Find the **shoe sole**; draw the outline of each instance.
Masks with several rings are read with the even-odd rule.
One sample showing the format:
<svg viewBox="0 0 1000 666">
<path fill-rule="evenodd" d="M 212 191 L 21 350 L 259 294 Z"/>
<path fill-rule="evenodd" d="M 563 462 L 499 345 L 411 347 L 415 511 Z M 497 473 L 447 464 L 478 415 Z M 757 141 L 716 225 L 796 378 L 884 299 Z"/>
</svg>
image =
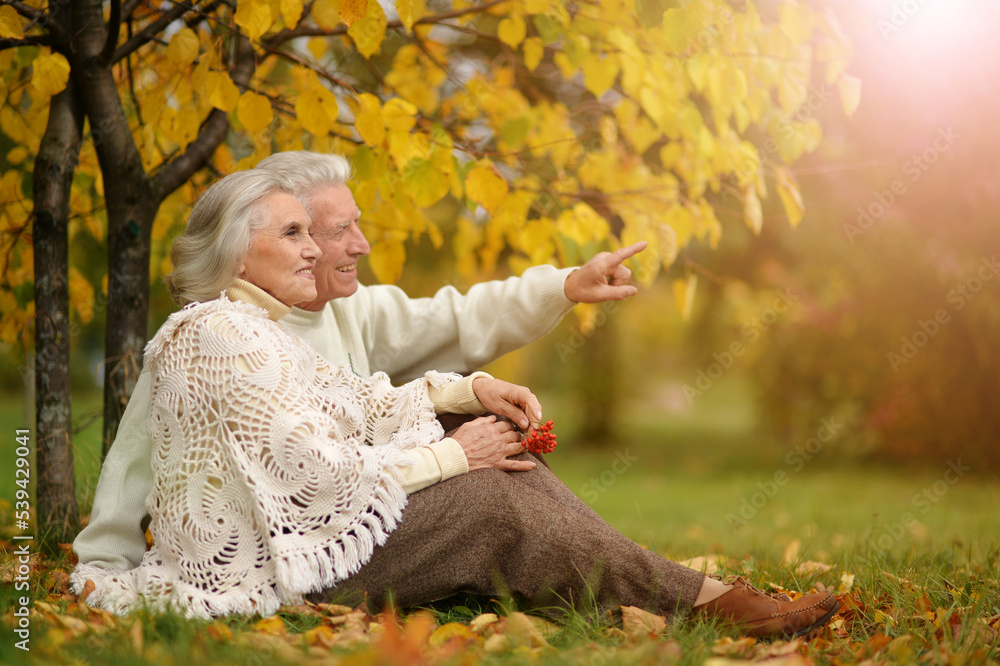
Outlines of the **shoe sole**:
<svg viewBox="0 0 1000 666">
<path fill-rule="evenodd" d="M 833 616 L 839 608 L 839 602 L 834 598 L 834 606 L 828 613 L 812 625 L 797 631 L 790 636 L 793 638 L 798 638 L 804 636 L 809 633 L 824 626 Z"/>
</svg>

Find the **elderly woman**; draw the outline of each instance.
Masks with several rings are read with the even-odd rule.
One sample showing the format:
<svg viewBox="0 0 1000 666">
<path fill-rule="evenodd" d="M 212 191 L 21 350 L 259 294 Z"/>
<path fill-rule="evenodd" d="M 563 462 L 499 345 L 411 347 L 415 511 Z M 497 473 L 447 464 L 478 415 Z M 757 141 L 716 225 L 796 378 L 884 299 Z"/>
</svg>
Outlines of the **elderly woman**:
<svg viewBox="0 0 1000 666">
<path fill-rule="evenodd" d="M 311 236 L 312 221 L 286 181 L 274 172 L 254 170 L 228 176 L 210 187 L 195 206 L 185 234 L 174 242 L 169 288 L 184 310 L 173 315 L 148 345 L 145 359 L 154 380 L 150 431 L 155 482 L 148 504 L 155 544 L 135 569 L 118 573 L 80 564 L 73 579 L 95 581 L 88 603 L 124 613 L 143 602 L 201 617 L 232 613 L 268 615 L 310 593 L 367 595 L 378 604 L 392 594 L 405 606 L 463 591 L 495 595 L 502 587 L 536 605 L 592 600 L 604 608 L 617 603 L 643 606 L 669 616 L 734 619 L 759 636 L 800 634 L 825 623 L 837 608 L 831 595 L 807 595 L 796 600 L 763 594 L 739 578 L 730 586 L 647 552 L 615 531 L 526 453 L 515 457 L 501 471 L 479 457 L 484 450 L 499 451 L 503 459 L 520 453 L 520 433 L 509 422 L 486 416 L 465 424 L 450 436 L 467 453 L 467 474 L 436 484 L 433 459 L 449 450 L 437 414 L 501 412 L 520 423 L 538 422 L 542 409 L 530 391 L 477 372 L 468 378 L 434 373 L 395 389 L 384 374 L 362 379 L 344 367 L 334 367 L 277 322 L 293 305 L 317 298 L 313 268 L 320 253 Z"/>
</svg>

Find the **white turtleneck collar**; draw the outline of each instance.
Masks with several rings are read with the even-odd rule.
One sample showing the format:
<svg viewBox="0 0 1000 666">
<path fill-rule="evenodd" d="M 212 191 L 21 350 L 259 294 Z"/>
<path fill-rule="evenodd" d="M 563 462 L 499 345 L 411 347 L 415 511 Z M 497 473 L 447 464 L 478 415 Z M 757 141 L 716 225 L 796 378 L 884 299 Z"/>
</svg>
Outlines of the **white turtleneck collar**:
<svg viewBox="0 0 1000 666">
<path fill-rule="evenodd" d="M 231 287 L 225 291 L 227 296 L 231 301 L 241 301 L 259 307 L 267 312 L 269 317 L 273 321 L 278 321 L 292 310 L 291 306 L 286 305 L 255 285 L 242 279 L 237 278 Z"/>
</svg>

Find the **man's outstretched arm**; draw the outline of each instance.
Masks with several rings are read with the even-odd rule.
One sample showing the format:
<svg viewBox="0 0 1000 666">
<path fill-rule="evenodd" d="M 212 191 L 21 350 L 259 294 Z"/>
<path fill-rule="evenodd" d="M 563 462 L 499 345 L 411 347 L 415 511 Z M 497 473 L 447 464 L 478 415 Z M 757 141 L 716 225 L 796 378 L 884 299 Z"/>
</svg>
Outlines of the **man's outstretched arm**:
<svg viewBox="0 0 1000 666">
<path fill-rule="evenodd" d="M 550 332 L 577 302 L 591 303 L 628 298 L 638 291 L 630 284 L 631 272 L 622 263 L 647 247 L 644 241 L 611 253 L 600 253 L 578 269 L 557 269 L 548 265 L 529 268 L 521 277 L 476 284 L 464 295 L 452 287 L 445 287 L 429 298 L 411 299 L 400 289 L 388 285 L 363 288 L 353 297 L 372 372 L 384 371 L 396 382 L 407 381 L 430 369 L 468 373 Z"/>
</svg>

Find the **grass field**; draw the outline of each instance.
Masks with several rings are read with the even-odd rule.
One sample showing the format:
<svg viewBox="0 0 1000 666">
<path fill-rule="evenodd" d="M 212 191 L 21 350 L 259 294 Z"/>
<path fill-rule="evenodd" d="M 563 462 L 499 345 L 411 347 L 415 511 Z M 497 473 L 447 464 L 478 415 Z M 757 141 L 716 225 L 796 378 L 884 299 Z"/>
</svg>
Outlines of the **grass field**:
<svg viewBox="0 0 1000 666">
<path fill-rule="evenodd" d="M 11 648 L 12 638 L 0 643 L 0 662 L 61 663 L 260 663 L 277 662 L 346 663 L 473 663 L 479 660 L 502 663 L 701 663 L 710 658 L 768 660 L 772 663 L 847 663 L 872 659 L 876 662 L 997 663 L 996 626 L 1000 607 L 1000 483 L 944 455 L 939 463 L 919 469 L 896 469 L 858 464 L 837 455 L 837 439 L 832 436 L 813 454 L 807 442 L 782 442 L 760 435 L 739 387 L 719 390 L 697 410 L 664 413 L 639 404 L 624 420 L 620 445 L 606 450 L 586 450 L 575 444 L 570 407 L 553 395 L 544 400 L 548 417 L 555 419 L 560 445 L 548 460 L 567 485 L 628 537 L 677 561 L 710 554 L 730 573 L 740 573 L 758 583 L 805 591 L 818 585 L 839 591 L 845 610 L 836 629 L 813 641 L 765 646 L 729 640 L 733 634 L 714 627 L 679 625 L 656 639 L 630 637 L 581 615 L 570 615 L 565 623 L 538 636 L 517 629 L 518 614 L 502 619 L 483 633 L 468 631 L 469 621 L 481 612 L 503 610 L 496 604 L 473 599 L 434 609 L 430 620 L 413 614 L 401 630 L 383 618 L 365 618 L 353 638 L 341 640 L 343 626 L 303 608 L 284 614 L 278 626 L 233 619 L 209 624 L 168 617 L 117 621 L 80 610 L 61 590 L 52 573 L 35 577 L 33 596 L 54 605 L 36 611 L 31 655 Z M 77 438 L 77 480 L 85 508 L 96 479 L 99 421 Z M 0 598 L 0 611 L 12 622 L 13 593 L 7 588 Z M 0 426 L 11 432 L 15 415 L 5 405 Z M 82 414 L 97 407 L 94 400 L 78 399 L 73 407 Z M 3 447 L 3 470 L 11 470 L 7 446 Z M 0 485 L 9 499 L 11 482 L 3 478 Z M 334 639 L 318 638 L 326 626 Z M 465 626 L 464 634 L 448 622 Z"/>
</svg>

